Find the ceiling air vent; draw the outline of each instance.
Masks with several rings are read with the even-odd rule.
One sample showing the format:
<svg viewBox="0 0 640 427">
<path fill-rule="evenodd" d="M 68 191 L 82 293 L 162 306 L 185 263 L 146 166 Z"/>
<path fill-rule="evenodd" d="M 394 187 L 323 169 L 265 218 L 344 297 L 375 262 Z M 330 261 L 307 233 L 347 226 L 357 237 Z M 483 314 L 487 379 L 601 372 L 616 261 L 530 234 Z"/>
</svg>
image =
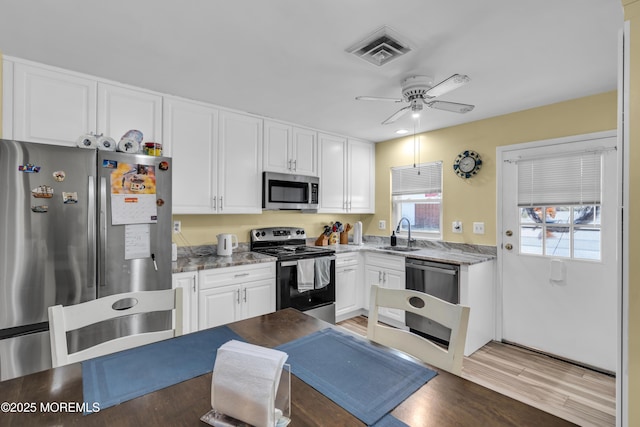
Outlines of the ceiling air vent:
<svg viewBox="0 0 640 427">
<path fill-rule="evenodd" d="M 387 26 L 384 26 L 367 37 L 363 40 L 351 46 L 347 51 L 377 66 L 381 66 L 411 51 L 409 45 L 398 36 L 397 33 Z"/>
</svg>

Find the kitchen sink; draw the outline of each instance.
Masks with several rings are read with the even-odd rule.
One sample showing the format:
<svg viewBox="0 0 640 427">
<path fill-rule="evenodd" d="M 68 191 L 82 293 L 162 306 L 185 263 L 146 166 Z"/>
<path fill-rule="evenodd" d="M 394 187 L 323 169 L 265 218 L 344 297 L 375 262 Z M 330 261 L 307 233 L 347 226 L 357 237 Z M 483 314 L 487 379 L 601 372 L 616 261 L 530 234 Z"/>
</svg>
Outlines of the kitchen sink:
<svg viewBox="0 0 640 427">
<path fill-rule="evenodd" d="M 420 250 L 421 248 L 416 247 L 396 246 L 387 246 L 380 248 L 384 250 L 389 250 L 403 252 L 408 252 Z"/>
</svg>

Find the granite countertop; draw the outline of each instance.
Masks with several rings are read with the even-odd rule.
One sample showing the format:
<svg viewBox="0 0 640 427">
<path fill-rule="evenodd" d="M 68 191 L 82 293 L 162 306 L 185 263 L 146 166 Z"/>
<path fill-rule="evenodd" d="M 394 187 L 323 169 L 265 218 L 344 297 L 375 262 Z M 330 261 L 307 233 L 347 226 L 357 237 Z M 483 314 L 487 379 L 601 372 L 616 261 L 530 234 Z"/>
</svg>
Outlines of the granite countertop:
<svg viewBox="0 0 640 427">
<path fill-rule="evenodd" d="M 458 265 L 470 265 L 493 260 L 497 257 L 496 247 L 421 240 L 411 244 L 420 249 L 413 251 L 401 251 L 384 248 L 389 246 L 388 238 L 369 237 L 362 245 L 347 244 L 331 245 L 326 247 L 334 250 L 336 254 L 360 251 L 366 251 L 375 252 Z M 276 257 L 261 254 L 249 251 L 248 245 L 242 243 L 238 250 L 230 256 L 217 256 L 216 251 L 216 246 L 179 247 L 178 252 L 178 260 L 172 263 L 173 273 L 196 271 L 200 270 L 276 261 Z M 398 247 L 406 247 L 406 240 L 398 239 Z M 308 243 L 313 245 L 313 239 Z"/>
<path fill-rule="evenodd" d="M 249 251 L 245 248 L 241 248 L 230 256 L 217 256 L 216 246 L 197 246 L 188 248 L 180 247 L 178 251 L 178 260 L 172 263 L 172 273 L 187 272 L 208 269 L 227 267 L 268 262 L 275 262 L 278 258 Z"/>
<path fill-rule="evenodd" d="M 389 243 L 375 242 L 366 242 L 362 245 L 355 245 L 351 244 L 343 245 L 335 245 L 329 246 L 335 250 L 337 254 L 358 251 L 368 251 L 431 261 L 459 265 L 470 265 L 492 260 L 497 257 L 495 247 L 426 241 L 420 241 L 413 243 L 413 247 L 418 248 L 418 250 L 407 251 L 388 249 Z M 398 244 L 399 248 L 406 247 L 406 240 L 403 244 Z"/>
</svg>

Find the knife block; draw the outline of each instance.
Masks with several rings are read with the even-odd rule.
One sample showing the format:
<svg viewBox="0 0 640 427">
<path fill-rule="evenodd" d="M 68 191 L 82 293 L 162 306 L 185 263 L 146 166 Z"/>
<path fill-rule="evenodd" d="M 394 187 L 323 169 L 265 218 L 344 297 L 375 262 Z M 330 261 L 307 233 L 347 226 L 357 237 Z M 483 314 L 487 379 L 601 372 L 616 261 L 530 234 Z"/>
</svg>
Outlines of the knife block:
<svg viewBox="0 0 640 427">
<path fill-rule="evenodd" d="M 315 242 L 315 245 L 318 246 L 327 246 L 328 244 L 328 236 L 321 234 L 317 239 Z"/>
</svg>

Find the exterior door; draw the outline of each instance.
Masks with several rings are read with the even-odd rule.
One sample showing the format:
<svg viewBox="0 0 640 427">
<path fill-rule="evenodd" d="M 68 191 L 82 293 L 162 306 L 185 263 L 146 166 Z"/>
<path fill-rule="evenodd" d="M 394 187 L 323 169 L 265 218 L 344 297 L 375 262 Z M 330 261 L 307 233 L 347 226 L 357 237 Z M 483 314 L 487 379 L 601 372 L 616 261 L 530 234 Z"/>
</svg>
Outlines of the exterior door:
<svg viewBox="0 0 640 427">
<path fill-rule="evenodd" d="M 616 137 L 595 136 L 519 145 L 502 150 L 501 181 L 501 237 L 497 240 L 500 246 L 503 313 L 502 326 L 502 339 L 615 373 L 617 348 L 618 218 L 619 189 L 617 168 Z"/>
</svg>

